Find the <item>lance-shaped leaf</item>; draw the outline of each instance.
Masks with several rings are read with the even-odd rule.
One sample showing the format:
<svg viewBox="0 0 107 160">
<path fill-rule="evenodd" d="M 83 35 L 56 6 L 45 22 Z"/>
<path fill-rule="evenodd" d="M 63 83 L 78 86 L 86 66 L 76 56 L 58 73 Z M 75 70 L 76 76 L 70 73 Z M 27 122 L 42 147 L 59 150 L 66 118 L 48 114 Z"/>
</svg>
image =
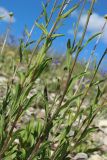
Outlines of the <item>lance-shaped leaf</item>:
<svg viewBox="0 0 107 160">
<path fill-rule="evenodd" d="M 24 46 L 27 47 L 36 42 L 37 41 L 33 40 L 29 42 Z"/>
<path fill-rule="evenodd" d="M 95 98 L 94 104 L 97 104 L 99 100 L 100 96 L 101 98 L 102 93 L 100 87 L 98 86 L 97 90 L 97 94 Z"/>
<path fill-rule="evenodd" d="M 28 38 L 30 37 L 30 35 L 26 25 L 25 26 L 24 31 Z"/>
<path fill-rule="evenodd" d="M 45 5 L 42 3 L 43 10 L 45 19 L 46 25 L 48 22 L 48 17 Z"/>
<path fill-rule="evenodd" d="M 48 35 L 48 32 L 46 28 L 43 24 L 38 24 L 37 22 L 35 23 L 38 28 L 42 30 L 45 35 Z"/>
<path fill-rule="evenodd" d="M 20 39 L 19 54 L 20 60 L 21 63 L 23 58 L 23 54 L 24 44 L 23 39 Z"/>
<path fill-rule="evenodd" d="M 86 42 L 80 49 L 80 51 L 84 49 L 93 39 L 102 34 L 101 33 L 100 31 L 99 33 L 97 33 L 90 37 Z"/>
<path fill-rule="evenodd" d="M 105 82 L 107 79 L 107 78 L 103 79 L 102 79 L 92 83 L 91 86 L 98 85 L 101 83 Z"/>
<path fill-rule="evenodd" d="M 69 10 L 65 13 L 60 16 L 60 19 L 67 18 L 73 11 L 79 7 L 79 4 L 74 5 L 70 10 Z"/>
<path fill-rule="evenodd" d="M 70 39 L 68 39 L 67 44 L 67 49 L 66 58 L 67 68 L 69 69 L 70 68 L 71 60 L 71 53 L 70 55 L 71 51 L 71 43 Z"/>
<path fill-rule="evenodd" d="M 50 37 L 53 38 L 55 38 L 64 36 L 64 34 L 54 34 Z"/>
<path fill-rule="evenodd" d="M 69 89 L 71 84 L 80 78 L 84 76 L 89 74 L 88 70 L 86 73 L 85 71 L 81 73 L 72 77 L 69 82 L 69 85 L 68 89 Z"/>
<path fill-rule="evenodd" d="M 75 100 L 79 97 L 82 96 L 82 92 L 81 94 L 74 96 L 63 105 L 56 110 L 53 116 L 53 119 L 55 119 L 58 115 L 60 112 L 61 111 L 69 106 L 71 102 Z"/>
</svg>

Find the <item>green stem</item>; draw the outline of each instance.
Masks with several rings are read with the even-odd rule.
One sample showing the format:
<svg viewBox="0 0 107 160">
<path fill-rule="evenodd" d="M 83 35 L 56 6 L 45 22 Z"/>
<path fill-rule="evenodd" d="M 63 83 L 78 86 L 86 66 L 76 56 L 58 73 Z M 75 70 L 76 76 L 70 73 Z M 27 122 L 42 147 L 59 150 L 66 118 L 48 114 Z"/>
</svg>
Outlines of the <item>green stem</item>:
<svg viewBox="0 0 107 160">
<path fill-rule="evenodd" d="M 75 114 L 75 116 L 73 120 L 71 125 L 75 122 L 78 116 L 78 114 L 80 110 L 80 108 L 84 101 L 86 97 L 88 92 L 91 87 L 96 75 L 100 65 L 101 65 L 101 63 L 107 53 L 107 49 L 106 47 L 105 51 L 102 56 L 98 64 L 93 76 L 89 85 L 81 101 Z"/>
<path fill-rule="evenodd" d="M 43 39 L 44 34 L 42 32 L 42 34 L 38 40 L 36 45 L 33 50 L 32 53 L 30 60 L 28 64 L 28 68 L 29 68 L 32 62 L 34 55 L 34 54 L 37 50 L 40 44 L 44 38 Z M 51 11 L 50 16 L 46 25 L 46 29 L 47 28 L 50 22 L 54 12 L 54 10 L 58 2 L 58 0 L 55 0 L 53 7 Z M 37 22 L 37 21 L 36 20 L 36 22 Z"/>
<path fill-rule="evenodd" d="M 83 42 L 86 32 L 90 17 L 92 13 L 93 8 L 95 1 L 96 0 L 93 0 L 91 4 L 90 10 L 89 10 L 87 19 L 84 30 L 82 35 L 82 39 L 81 37 L 80 42 L 77 50 L 75 59 L 72 66 L 68 76 L 64 91 L 62 97 L 56 110 L 52 117 L 52 122 L 53 120 L 53 118 L 54 120 L 57 115 L 58 115 L 61 105 L 66 94 L 69 86 L 69 82 L 71 78 L 73 72 L 77 59 L 80 52 L 80 48 Z"/>
<path fill-rule="evenodd" d="M 88 61 L 86 65 L 86 67 L 84 71 L 87 72 L 88 69 L 91 61 L 91 59 L 95 52 L 101 38 L 104 32 L 105 27 L 107 23 L 107 21 L 106 21 L 103 26 L 101 30 L 101 33 L 96 42 L 91 53 Z M 76 95 L 83 81 L 84 77 L 84 75 L 81 79 L 77 89 L 74 94 L 75 95 Z"/>
<path fill-rule="evenodd" d="M 28 43 L 29 39 L 30 39 L 32 34 L 35 27 L 35 23 L 39 21 L 43 16 L 44 11 L 42 10 L 39 16 L 35 21 L 30 31 L 29 36 L 26 42 L 26 45 Z M 47 0 L 46 5 L 45 3 L 45 8 L 47 8 L 51 0 Z"/>
<path fill-rule="evenodd" d="M 22 112 L 22 106 L 19 107 L 20 110 L 19 110 L 17 115 L 13 123 L 8 135 L 5 141 L 4 142 L 3 146 L 0 152 L 0 158 L 2 158 L 2 156 L 6 150 L 7 150 L 9 146 L 9 142 L 12 136 L 14 128 L 15 127 L 18 120 Z"/>
</svg>

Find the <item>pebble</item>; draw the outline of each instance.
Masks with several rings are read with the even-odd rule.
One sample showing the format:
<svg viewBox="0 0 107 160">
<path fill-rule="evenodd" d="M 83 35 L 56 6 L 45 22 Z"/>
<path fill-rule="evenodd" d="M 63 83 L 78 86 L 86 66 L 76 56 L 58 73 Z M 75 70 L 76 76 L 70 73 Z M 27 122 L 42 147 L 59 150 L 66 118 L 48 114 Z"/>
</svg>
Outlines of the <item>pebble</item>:
<svg viewBox="0 0 107 160">
<path fill-rule="evenodd" d="M 83 152 L 79 153 L 72 159 L 75 160 L 87 160 L 88 159 L 88 155 L 85 153 L 81 153 Z"/>
<path fill-rule="evenodd" d="M 16 144 L 20 144 L 19 139 L 15 139 L 14 143 Z"/>
<path fill-rule="evenodd" d="M 99 120 L 98 126 L 100 130 L 104 132 L 106 135 L 107 133 L 107 120 L 103 119 L 104 120 Z"/>
<path fill-rule="evenodd" d="M 0 83 L 6 83 L 7 81 L 7 79 L 5 77 L 1 76 L 0 77 Z"/>
<path fill-rule="evenodd" d="M 102 157 L 98 155 L 91 155 L 91 157 L 87 160 L 107 160 Z"/>
</svg>

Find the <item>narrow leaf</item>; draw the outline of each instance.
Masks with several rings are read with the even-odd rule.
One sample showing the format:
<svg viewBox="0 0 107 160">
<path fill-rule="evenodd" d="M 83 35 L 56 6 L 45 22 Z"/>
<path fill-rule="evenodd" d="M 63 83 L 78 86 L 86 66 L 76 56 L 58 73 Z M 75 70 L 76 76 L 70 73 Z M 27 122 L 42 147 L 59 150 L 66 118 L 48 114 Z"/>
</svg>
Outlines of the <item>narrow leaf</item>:
<svg viewBox="0 0 107 160">
<path fill-rule="evenodd" d="M 64 34 L 54 34 L 50 37 L 55 38 L 64 36 Z"/>
<path fill-rule="evenodd" d="M 92 40 L 101 34 L 101 32 L 97 33 L 90 37 L 86 42 L 80 49 L 80 51 L 84 49 Z"/>
<path fill-rule="evenodd" d="M 44 14 L 46 25 L 48 22 L 48 18 L 46 8 L 44 4 L 42 3 Z"/>
<path fill-rule="evenodd" d="M 65 13 L 60 16 L 60 19 L 68 17 L 73 11 L 79 7 L 79 4 L 74 5 L 70 10 L 69 10 Z"/>
<path fill-rule="evenodd" d="M 35 23 L 37 27 L 41 29 L 45 35 L 48 35 L 48 32 L 46 28 L 43 24 L 38 24 L 37 22 Z"/>
</svg>

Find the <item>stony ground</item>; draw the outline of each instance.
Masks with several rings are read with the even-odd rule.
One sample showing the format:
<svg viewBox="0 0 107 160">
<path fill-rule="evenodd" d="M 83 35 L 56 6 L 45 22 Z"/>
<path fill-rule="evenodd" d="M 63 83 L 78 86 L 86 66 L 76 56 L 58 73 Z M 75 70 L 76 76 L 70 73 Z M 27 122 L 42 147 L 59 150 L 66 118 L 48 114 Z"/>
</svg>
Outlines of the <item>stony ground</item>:
<svg viewBox="0 0 107 160">
<path fill-rule="evenodd" d="M 95 119 L 94 125 L 99 128 L 98 129 L 97 132 L 93 133 L 92 137 L 92 141 L 98 145 L 99 146 L 99 150 L 94 152 L 93 153 L 89 155 L 85 153 L 79 153 L 78 154 L 71 158 L 74 160 L 107 160 L 107 119 L 105 118 L 100 118 L 102 117 Z M 32 114 L 33 115 L 36 117 L 44 118 L 45 111 L 43 111 L 45 110 L 40 108 L 34 109 L 36 108 L 32 107 L 30 109 L 29 107 L 29 111 L 28 109 L 25 114 L 21 120 L 20 122 L 22 123 L 29 121 L 29 120 Z M 0 101 L 2 100 L 3 96 L 5 93 L 5 91 L 7 79 L 5 76 L 0 76 Z M 54 99 L 55 95 L 54 93 L 51 93 L 49 98 L 52 99 Z M 35 94 L 36 90 L 32 90 L 31 95 L 28 96 L 31 96 L 34 92 Z M 19 129 L 21 124 L 20 123 L 16 126 L 16 130 L 19 126 Z M 39 85 L 40 80 L 39 78 L 37 82 Z M 38 88 L 39 90 L 39 86 L 38 84 Z"/>
</svg>

